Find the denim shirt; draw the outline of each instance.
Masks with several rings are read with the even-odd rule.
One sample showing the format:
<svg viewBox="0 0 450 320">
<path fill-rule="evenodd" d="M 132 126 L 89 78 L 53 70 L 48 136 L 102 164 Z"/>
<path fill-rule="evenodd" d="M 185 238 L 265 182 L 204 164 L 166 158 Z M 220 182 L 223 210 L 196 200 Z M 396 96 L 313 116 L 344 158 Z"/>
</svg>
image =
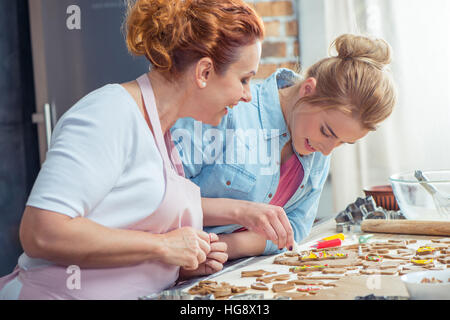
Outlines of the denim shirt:
<svg viewBox="0 0 450 320">
<path fill-rule="evenodd" d="M 264 203 L 269 203 L 276 192 L 280 177 L 280 162 L 281 150 L 291 139 L 280 105 L 278 90 L 293 85 L 300 76 L 288 69 L 279 69 L 262 83 L 251 85 L 252 101 L 248 103 L 241 102 L 232 109 L 228 109 L 228 113 L 218 126 L 207 125 L 190 118 L 179 119 L 171 131 L 174 142 L 180 153 L 186 176 L 200 187 L 202 198 L 229 198 Z M 317 212 L 320 196 L 329 171 L 330 157 L 317 152 L 302 157 L 294 151 L 303 167 L 304 177 L 299 188 L 285 205 L 284 209 L 293 229 L 295 241 L 299 242 L 309 234 Z M 219 234 L 230 233 L 242 227 L 238 225 L 223 225 L 225 226 L 204 227 L 205 231 Z M 272 241 L 268 240 L 263 255 L 282 253 Z"/>
</svg>

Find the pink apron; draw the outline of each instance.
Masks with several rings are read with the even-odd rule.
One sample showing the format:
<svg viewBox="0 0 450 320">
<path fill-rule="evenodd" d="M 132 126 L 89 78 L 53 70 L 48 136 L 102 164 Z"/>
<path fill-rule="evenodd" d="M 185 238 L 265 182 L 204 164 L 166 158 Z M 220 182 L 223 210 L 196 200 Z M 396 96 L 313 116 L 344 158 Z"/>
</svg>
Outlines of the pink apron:
<svg viewBox="0 0 450 320">
<path fill-rule="evenodd" d="M 137 299 L 138 297 L 162 291 L 174 284 L 178 277 L 179 267 L 158 262 L 149 261 L 136 266 L 105 269 L 80 269 L 80 289 L 69 289 L 67 283 L 70 274 L 66 273 L 67 268 L 54 265 L 24 270 L 16 268 L 14 272 L 0 280 L 0 292 L 4 285 L 17 276 L 22 284 L 19 299 L 90 299 L 95 300 L 114 299 Z M 146 74 L 137 79 L 143 95 L 145 105 L 153 130 L 155 140 L 163 160 L 164 172 L 166 187 L 163 199 L 158 209 L 143 220 L 125 229 L 144 231 L 154 234 L 163 234 L 182 227 L 189 226 L 202 230 L 203 225 L 203 215 L 201 205 L 200 188 L 184 177 L 183 167 L 177 151 L 171 139 L 170 130 L 163 136 L 152 87 Z"/>
</svg>

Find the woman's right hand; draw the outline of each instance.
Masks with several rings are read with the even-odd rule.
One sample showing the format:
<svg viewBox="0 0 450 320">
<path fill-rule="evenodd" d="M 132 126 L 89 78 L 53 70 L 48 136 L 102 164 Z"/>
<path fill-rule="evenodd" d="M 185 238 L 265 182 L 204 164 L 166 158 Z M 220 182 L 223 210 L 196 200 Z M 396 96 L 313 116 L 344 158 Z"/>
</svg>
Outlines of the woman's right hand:
<svg viewBox="0 0 450 320">
<path fill-rule="evenodd" d="M 230 224 L 238 224 L 243 226 L 249 230 L 254 232 L 275 243 L 281 249 L 285 247 L 289 249 L 294 245 L 294 235 L 292 227 L 288 218 L 283 208 L 265 203 L 260 203 L 242 200 L 222 198 L 202 198 L 202 205 L 204 217 L 204 226 L 216 226 Z"/>
<path fill-rule="evenodd" d="M 235 217 L 239 224 L 275 243 L 279 249 L 286 248 L 290 249 L 293 247 L 294 239 L 294 233 L 288 218 L 283 208 L 281 207 L 268 204 L 238 200 L 234 200 L 235 210 Z"/>
<path fill-rule="evenodd" d="M 163 235 L 162 260 L 163 263 L 180 266 L 187 270 L 196 270 L 200 264 L 206 261 L 206 257 L 211 250 L 210 241 L 210 237 L 208 233 L 189 227 L 182 227 L 184 228 L 177 229 Z"/>
</svg>

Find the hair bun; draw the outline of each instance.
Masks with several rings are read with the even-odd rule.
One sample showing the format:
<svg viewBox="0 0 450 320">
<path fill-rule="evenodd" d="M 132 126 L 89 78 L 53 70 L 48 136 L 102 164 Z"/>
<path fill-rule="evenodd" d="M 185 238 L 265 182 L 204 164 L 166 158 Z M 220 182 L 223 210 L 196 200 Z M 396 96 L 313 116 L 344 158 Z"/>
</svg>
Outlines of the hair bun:
<svg viewBox="0 0 450 320">
<path fill-rule="evenodd" d="M 336 39 L 332 44 L 335 48 L 338 54 L 338 57 L 344 60 L 354 59 L 368 63 L 380 69 L 382 69 L 391 63 L 391 48 L 389 44 L 382 39 L 372 38 L 366 36 L 347 34 L 343 34 Z"/>
<path fill-rule="evenodd" d="M 181 1 L 165 0 L 126 0 L 128 5 L 128 10 L 124 26 L 126 29 L 127 42 L 128 50 L 133 54 L 138 56 L 145 55 L 151 62 L 156 67 L 169 70 L 172 66 L 172 52 L 182 36 L 182 31 L 186 26 L 186 11 L 192 0 Z"/>
</svg>

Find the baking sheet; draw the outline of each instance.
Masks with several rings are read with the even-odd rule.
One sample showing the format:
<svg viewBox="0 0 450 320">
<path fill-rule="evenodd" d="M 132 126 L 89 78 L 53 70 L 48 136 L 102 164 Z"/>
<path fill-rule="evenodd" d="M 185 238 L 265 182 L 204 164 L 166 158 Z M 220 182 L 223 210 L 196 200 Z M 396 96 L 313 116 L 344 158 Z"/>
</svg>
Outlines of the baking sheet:
<svg viewBox="0 0 450 320">
<path fill-rule="evenodd" d="M 320 280 L 326 283 L 334 282 L 338 287 L 327 287 L 322 289 L 315 295 L 300 297 L 307 300 L 328 299 L 353 299 L 357 296 L 365 296 L 371 294 L 379 296 L 388 296 L 409 297 L 406 288 L 398 275 L 393 276 L 383 275 L 362 275 L 358 272 L 362 267 L 356 269 L 347 271 L 345 276 L 339 280 Z M 279 274 L 289 274 L 291 279 L 281 282 L 298 279 L 296 274 L 289 271 L 292 266 L 274 264 L 273 262 L 276 257 L 284 255 L 284 253 L 277 255 L 264 257 L 260 257 L 249 265 L 243 266 L 222 274 L 209 277 L 209 280 L 228 283 L 235 286 L 246 286 L 250 288 L 245 292 L 250 293 L 264 294 L 264 299 L 273 299 L 282 293 L 275 293 L 270 289 L 274 283 L 282 283 L 280 282 L 268 283 L 269 290 L 265 291 L 250 289 L 251 284 L 256 282 L 256 277 L 241 278 L 241 271 L 252 271 L 261 269 Z M 418 239 L 414 236 L 410 236 L 402 239 L 417 239 L 416 243 L 408 245 L 408 248 L 416 249 L 431 242 L 429 239 Z M 300 251 L 305 251 L 311 249 L 312 244 L 316 244 L 321 237 L 298 246 Z M 343 241 L 342 246 L 350 245 L 358 243 L 358 235 L 349 236 Z M 376 234 L 371 238 L 370 243 L 377 242 L 388 242 L 386 236 L 378 237 Z M 325 276 L 320 271 L 309 273 L 309 276 Z M 184 289 L 186 292 L 191 287 L 198 283 L 198 282 Z M 297 292 L 294 288 L 288 292 Z M 326 274 L 332 276 L 334 275 L 343 276 L 338 274 Z M 392 235 L 391 239 L 399 239 Z"/>
</svg>

